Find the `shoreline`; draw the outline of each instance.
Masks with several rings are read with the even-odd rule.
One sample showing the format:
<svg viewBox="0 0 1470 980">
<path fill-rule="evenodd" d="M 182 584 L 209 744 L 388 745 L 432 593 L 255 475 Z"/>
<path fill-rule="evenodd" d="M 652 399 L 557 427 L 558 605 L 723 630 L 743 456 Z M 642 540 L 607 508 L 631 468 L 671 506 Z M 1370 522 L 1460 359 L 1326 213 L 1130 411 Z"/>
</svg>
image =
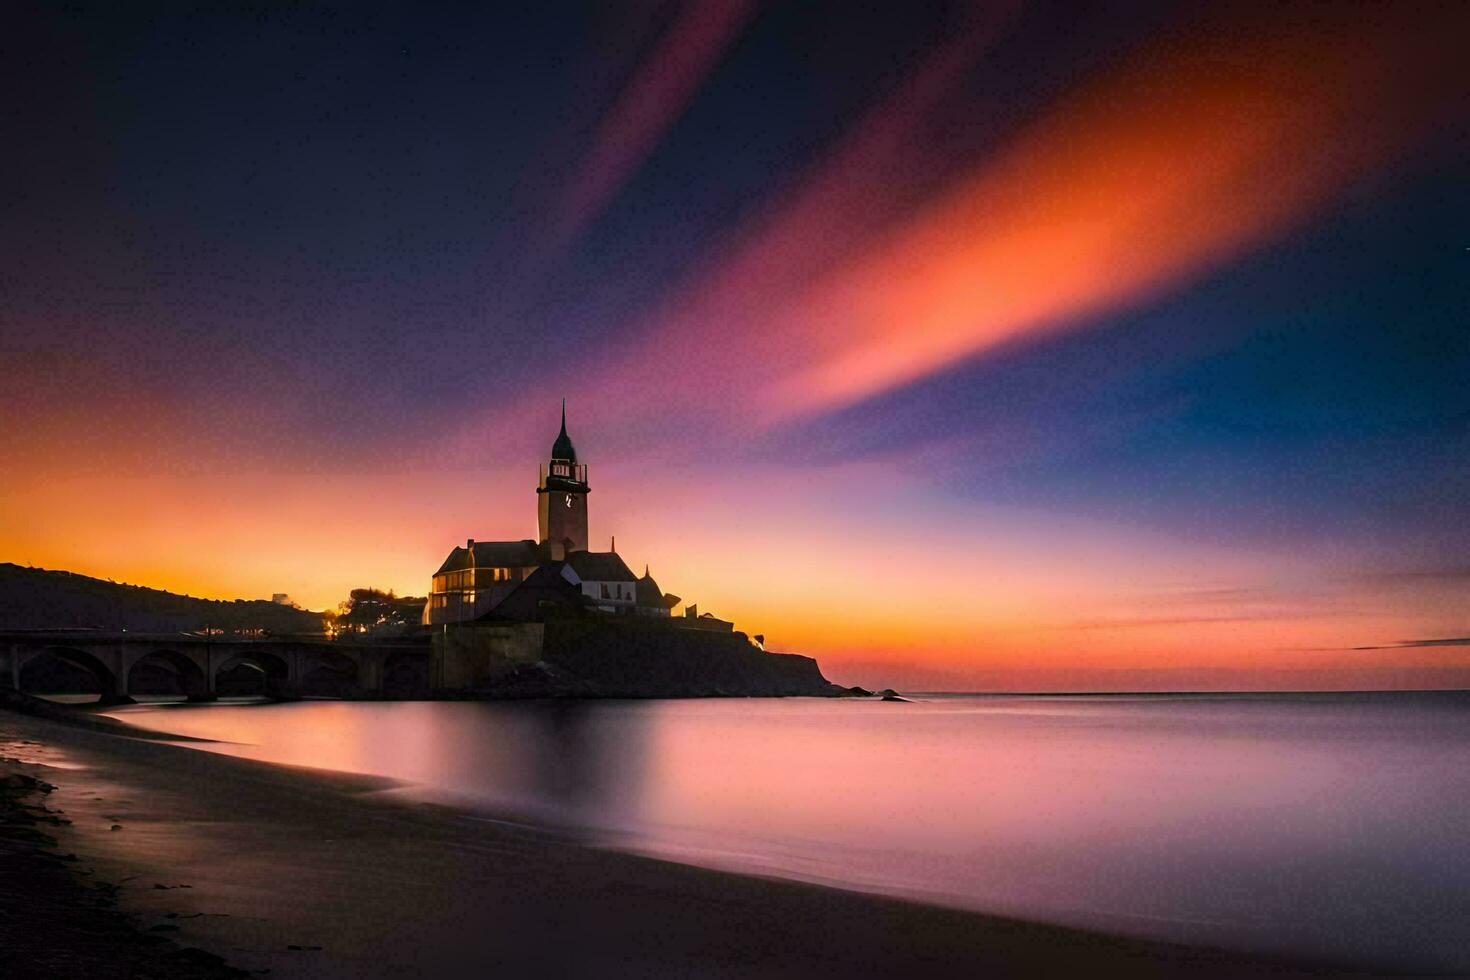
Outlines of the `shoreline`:
<svg viewBox="0 0 1470 980">
<path fill-rule="evenodd" d="M 0 741 L 0 975 L 17 980 L 79 976 L 105 980 L 149 976 L 189 978 L 193 980 L 237 980 L 251 975 L 229 966 L 222 958 L 197 947 L 178 944 L 169 934 L 178 928 L 168 923 L 146 930 L 136 919 L 118 908 L 118 884 L 97 879 L 94 869 L 81 865 L 78 855 L 63 848 L 59 839 L 72 821 L 48 803 L 57 787 L 37 775 L 50 772 L 46 765 L 21 762 L 5 754 L 18 745 Z"/>
<path fill-rule="evenodd" d="M 471 976 L 497 967 L 513 975 L 760 976 L 970 976 L 985 972 L 1015 975 L 1082 971 L 1134 976 L 1342 975 L 1348 971 L 1195 947 L 1126 939 L 784 880 L 746 876 L 587 847 L 557 832 L 478 819 L 451 808 L 392 798 L 390 780 L 281 766 L 205 752 L 135 734 L 124 724 L 82 725 L 0 711 L 0 755 L 29 757 L 27 771 L 57 786 L 50 803 L 74 821 L 53 835 L 101 880 L 116 882 L 119 904 L 144 933 L 163 924 L 176 942 L 220 956 L 233 967 L 288 977 Z M 7 891 L 0 902 L 26 900 Z"/>
</svg>

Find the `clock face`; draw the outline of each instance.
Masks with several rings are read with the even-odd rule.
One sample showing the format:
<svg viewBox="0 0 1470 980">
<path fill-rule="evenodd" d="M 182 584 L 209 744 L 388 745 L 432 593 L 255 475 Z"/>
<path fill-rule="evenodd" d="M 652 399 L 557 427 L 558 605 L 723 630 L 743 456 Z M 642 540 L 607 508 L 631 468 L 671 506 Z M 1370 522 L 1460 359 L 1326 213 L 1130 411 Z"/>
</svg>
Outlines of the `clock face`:
<svg viewBox="0 0 1470 980">
<path fill-rule="evenodd" d="M 572 506 L 572 499 L 571 495 L 565 495 L 565 505 L 568 509 Z"/>
</svg>

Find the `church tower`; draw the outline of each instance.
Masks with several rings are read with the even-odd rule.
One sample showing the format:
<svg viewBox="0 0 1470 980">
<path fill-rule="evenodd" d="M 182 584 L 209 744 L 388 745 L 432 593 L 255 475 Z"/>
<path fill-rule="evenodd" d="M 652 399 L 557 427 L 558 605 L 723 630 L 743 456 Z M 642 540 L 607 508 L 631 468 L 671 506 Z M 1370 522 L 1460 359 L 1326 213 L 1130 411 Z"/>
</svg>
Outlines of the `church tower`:
<svg viewBox="0 0 1470 980">
<path fill-rule="evenodd" d="M 561 430 L 552 447 L 549 467 L 542 471 L 537 489 L 540 542 L 550 559 L 561 560 L 570 552 L 588 550 L 587 495 L 590 491 L 587 481 L 587 467 L 577 462 L 575 450 L 566 430 L 565 403 L 563 398 Z"/>
</svg>

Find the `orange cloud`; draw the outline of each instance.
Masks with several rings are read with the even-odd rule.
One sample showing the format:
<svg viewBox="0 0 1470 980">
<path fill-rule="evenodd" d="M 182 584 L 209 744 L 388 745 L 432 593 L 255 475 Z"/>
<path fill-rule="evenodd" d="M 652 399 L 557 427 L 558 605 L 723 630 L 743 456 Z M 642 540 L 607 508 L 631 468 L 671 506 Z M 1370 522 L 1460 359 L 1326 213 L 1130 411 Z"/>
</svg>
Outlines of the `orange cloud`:
<svg viewBox="0 0 1470 980">
<path fill-rule="evenodd" d="M 1156 295 L 1279 233 L 1325 206 L 1351 180 L 1385 161 L 1409 139 L 1411 118 L 1378 116 L 1403 89 L 1404 58 L 1420 49 L 1400 46 L 1365 21 L 1330 36 L 1320 22 L 1271 33 L 1176 40 L 1136 55 L 1130 63 L 1065 100 L 1007 149 L 807 297 L 782 325 L 803 332 L 806 342 L 777 382 L 776 412 L 839 406 L 907 382 L 1019 335 L 1073 323 Z"/>
<path fill-rule="evenodd" d="M 1419 12 L 1377 6 L 1276 11 L 1274 18 L 1243 27 L 1214 24 L 1138 48 L 1116 68 L 1086 82 L 1001 148 L 895 224 L 894 202 L 907 200 L 912 172 L 933 176 L 921 149 L 925 127 L 984 46 L 967 37 L 942 48 L 873 112 L 795 192 L 785 195 L 643 324 L 641 344 L 624 345 L 613 359 L 600 350 L 589 373 L 602 396 L 632 404 L 634 394 L 659 389 L 663 414 L 678 400 L 684 419 L 709 414 L 748 426 L 841 407 L 921 378 L 1001 344 L 1080 325 L 1175 289 L 1317 215 L 1352 186 L 1401 158 L 1448 112 L 1463 113 L 1462 103 L 1441 87 L 1454 58 L 1453 30 L 1439 30 Z M 994 25 L 973 34 L 983 42 Z"/>
</svg>

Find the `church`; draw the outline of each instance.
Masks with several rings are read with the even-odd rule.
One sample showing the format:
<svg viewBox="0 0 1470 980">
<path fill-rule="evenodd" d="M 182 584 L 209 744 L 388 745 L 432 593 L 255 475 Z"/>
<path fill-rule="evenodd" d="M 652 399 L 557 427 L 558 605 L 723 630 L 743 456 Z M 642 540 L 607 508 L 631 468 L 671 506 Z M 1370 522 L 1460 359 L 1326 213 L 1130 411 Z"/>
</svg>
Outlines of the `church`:
<svg viewBox="0 0 1470 980">
<path fill-rule="evenodd" d="M 576 450 L 567 432 L 565 404 L 563 400 L 561 428 L 551 448 L 549 462 L 541 466 L 536 490 L 539 540 L 483 541 L 469 539 L 463 547 L 455 547 L 434 575 L 423 621 L 429 625 L 460 623 L 483 618 L 526 618 L 549 601 L 607 612 L 668 618 L 681 598 L 663 593 L 646 568 L 643 577 L 635 576 L 615 550 L 596 552 L 589 550 L 588 498 L 590 493 L 587 465 L 578 461 Z M 702 629 L 725 622 L 694 613 Z"/>
</svg>

